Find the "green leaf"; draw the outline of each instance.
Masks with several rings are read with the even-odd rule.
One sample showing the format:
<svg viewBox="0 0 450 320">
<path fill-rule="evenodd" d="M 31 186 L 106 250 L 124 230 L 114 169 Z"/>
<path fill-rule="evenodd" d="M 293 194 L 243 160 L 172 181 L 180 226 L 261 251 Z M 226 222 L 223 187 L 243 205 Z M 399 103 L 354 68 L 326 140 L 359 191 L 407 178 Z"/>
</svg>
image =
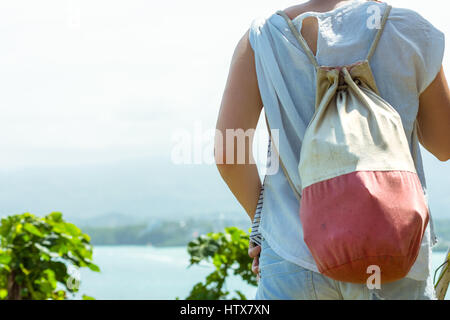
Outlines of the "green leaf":
<svg viewBox="0 0 450 320">
<path fill-rule="evenodd" d="M 29 275 L 31 271 L 25 268 L 25 267 L 21 262 L 19 265 L 20 269 L 25 275 Z"/>
<path fill-rule="evenodd" d="M 235 231 L 231 233 L 232 240 L 233 242 L 237 242 L 239 241 L 241 236 L 240 231 L 239 233 L 236 229 Z"/>
<path fill-rule="evenodd" d="M 84 295 L 82 296 L 82 300 L 94 300 L 96 299 L 90 296 Z"/>
<path fill-rule="evenodd" d="M 19 224 L 16 225 L 15 229 L 15 233 L 18 234 L 22 231 L 23 225 L 19 223 Z"/>
<path fill-rule="evenodd" d="M 236 294 L 238 295 L 240 300 L 247 300 L 246 296 L 240 291 L 239 290 L 235 290 Z"/>
<path fill-rule="evenodd" d="M 25 223 L 23 227 L 24 229 L 30 233 L 39 237 L 43 237 L 44 235 L 33 225 L 29 223 Z"/>
<path fill-rule="evenodd" d="M 7 271 L 10 272 L 11 270 L 11 269 L 8 265 L 2 264 L 0 262 L 0 271 L 2 271 L 2 269 Z"/>
<path fill-rule="evenodd" d="M 61 256 L 67 253 L 68 253 L 69 250 L 67 246 L 63 243 L 61 243 L 59 247 L 56 248 L 52 248 L 52 250 L 58 251 L 59 255 L 61 255 Z"/>
<path fill-rule="evenodd" d="M 90 236 L 86 234 L 83 234 L 81 235 L 83 239 L 87 242 L 90 242 L 91 240 Z"/>
<path fill-rule="evenodd" d="M 4 264 L 6 265 L 10 263 L 11 259 L 12 259 L 10 255 L 5 252 L 0 252 L 0 264 Z"/>
<path fill-rule="evenodd" d="M 52 220 L 56 222 L 61 222 L 62 220 L 62 213 L 60 212 L 53 212 L 51 213 L 50 213 L 48 217 Z"/>
<path fill-rule="evenodd" d="M 60 290 L 53 292 L 51 296 L 53 300 L 64 300 L 66 297 L 66 292 L 63 290 Z"/>
<path fill-rule="evenodd" d="M 100 272 L 100 268 L 96 265 L 92 263 L 89 263 L 88 265 L 89 269 L 95 272 Z"/>
<path fill-rule="evenodd" d="M 5 289 L 0 289 L 0 299 L 2 299 L 2 300 L 6 298 L 8 295 L 8 291 Z"/>
<path fill-rule="evenodd" d="M 76 236 L 81 234 L 81 230 L 73 224 L 69 223 L 65 223 L 65 228 L 66 232 L 73 236 Z"/>
</svg>

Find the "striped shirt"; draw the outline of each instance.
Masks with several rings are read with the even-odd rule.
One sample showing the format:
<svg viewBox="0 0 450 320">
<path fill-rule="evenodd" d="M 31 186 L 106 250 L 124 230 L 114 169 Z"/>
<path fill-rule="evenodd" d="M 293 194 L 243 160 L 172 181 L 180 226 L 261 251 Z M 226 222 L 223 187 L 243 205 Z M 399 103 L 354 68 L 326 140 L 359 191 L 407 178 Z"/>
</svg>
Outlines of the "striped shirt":
<svg viewBox="0 0 450 320">
<path fill-rule="evenodd" d="M 263 205 L 264 189 L 264 182 L 263 182 L 260 193 L 254 217 L 252 224 L 250 236 L 250 242 L 252 242 L 256 245 L 261 245 L 263 238 L 261 234 L 259 229 L 261 218 L 261 213 Z M 271 141 L 269 137 L 268 147 L 267 158 L 266 168 L 270 167 L 271 163 Z M 264 180 L 265 182 L 265 177 Z"/>
</svg>

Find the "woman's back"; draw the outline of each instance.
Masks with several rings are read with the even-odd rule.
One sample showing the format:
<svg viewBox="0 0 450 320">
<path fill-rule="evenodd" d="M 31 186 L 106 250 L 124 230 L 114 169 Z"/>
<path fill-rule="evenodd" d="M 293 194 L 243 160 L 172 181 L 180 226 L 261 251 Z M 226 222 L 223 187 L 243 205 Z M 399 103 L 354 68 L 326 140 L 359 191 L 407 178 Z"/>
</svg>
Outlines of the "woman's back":
<svg viewBox="0 0 450 320">
<path fill-rule="evenodd" d="M 312 3 L 308 2 L 297 5 L 292 6 L 284 10 L 288 17 L 293 20 L 300 17 L 303 14 L 309 12 L 314 12 L 323 13 L 330 12 L 340 7 L 348 4 L 348 1 L 342 1 L 329 1 L 317 3 Z M 308 44 L 313 53 L 316 54 L 317 42 L 318 25 L 317 20 L 312 17 L 306 17 L 302 22 L 302 28 L 301 33 Z"/>
<path fill-rule="evenodd" d="M 306 128 L 314 113 L 315 97 L 315 68 L 281 16 L 275 14 L 266 19 L 255 20 L 250 30 L 249 39 L 254 52 L 260 94 L 271 129 L 279 129 L 279 152 L 292 183 L 302 189 L 297 169 L 301 145 Z M 444 35 L 418 14 L 408 9 L 392 8 L 383 33 L 370 63 L 375 80 L 382 97 L 392 105 L 400 115 L 422 185 L 426 187 L 418 141 L 414 129 L 419 107 L 419 96 L 435 78 L 441 67 L 444 48 Z M 293 20 L 295 27 L 300 30 L 320 65 L 330 66 L 349 65 L 365 59 L 378 30 L 379 20 L 387 4 L 370 1 L 347 1 L 330 11 L 325 7 L 312 8 L 304 5 L 292 7 L 285 11 Z M 273 175 L 266 176 L 260 230 L 272 248 L 283 258 L 313 271 L 318 270 L 303 240 L 302 227 L 298 216 L 299 204 L 282 170 Z M 431 232 L 427 229 L 418 258 L 408 277 L 419 280 L 425 280 L 429 273 L 428 264 Z"/>
</svg>

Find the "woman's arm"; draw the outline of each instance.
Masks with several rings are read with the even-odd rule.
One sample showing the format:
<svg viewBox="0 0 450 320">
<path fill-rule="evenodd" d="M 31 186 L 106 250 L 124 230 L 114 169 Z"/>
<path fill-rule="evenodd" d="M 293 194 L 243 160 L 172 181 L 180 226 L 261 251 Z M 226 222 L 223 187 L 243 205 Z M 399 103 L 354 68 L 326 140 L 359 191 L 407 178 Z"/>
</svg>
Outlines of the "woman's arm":
<svg viewBox="0 0 450 320">
<path fill-rule="evenodd" d="M 219 172 L 230 189 L 252 220 L 255 212 L 261 187 L 261 183 L 252 152 L 253 135 L 250 135 L 250 139 L 246 138 L 245 147 L 239 155 L 238 139 L 232 138 L 226 139 L 227 131 L 232 130 L 237 134 L 248 133 L 255 129 L 262 109 L 262 103 L 258 86 L 253 51 L 250 45 L 247 31 L 238 44 L 234 52 L 227 81 L 222 100 L 216 127 L 215 159 Z M 236 161 L 242 157 L 246 160 L 243 162 Z"/>
<path fill-rule="evenodd" d="M 419 139 L 422 145 L 437 158 L 442 161 L 446 161 L 450 159 L 450 93 L 442 66 L 441 69 L 435 79 L 420 96 L 420 100 L 419 110 L 417 118 L 419 128 L 418 133 Z"/>
</svg>

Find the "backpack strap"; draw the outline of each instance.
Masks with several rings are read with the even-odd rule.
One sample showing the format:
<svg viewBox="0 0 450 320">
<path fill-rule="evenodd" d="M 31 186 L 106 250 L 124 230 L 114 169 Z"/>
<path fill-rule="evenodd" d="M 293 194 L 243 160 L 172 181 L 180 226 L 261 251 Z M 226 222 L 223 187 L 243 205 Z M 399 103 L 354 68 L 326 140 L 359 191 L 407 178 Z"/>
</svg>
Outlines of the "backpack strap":
<svg viewBox="0 0 450 320">
<path fill-rule="evenodd" d="M 319 66 L 315 57 L 305 40 L 301 34 L 296 28 L 292 21 L 289 17 L 284 11 L 280 10 L 279 10 L 275 13 L 282 16 L 286 21 L 291 31 L 304 50 L 312 64 L 317 68 Z"/>
<path fill-rule="evenodd" d="M 301 34 L 296 28 L 292 21 L 286 13 L 279 9 L 276 13 L 281 16 L 285 19 L 291 31 L 307 55 L 312 64 L 318 69 L 319 65 L 313 53 L 308 45 L 306 41 Z M 370 60 L 374 53 L 385 27 L 387 19 L 390 13 L 392 6 L 387 4 L 384 14 L 382 18 L 380 27 L 372 44 L 366 59 L 368 61 Z"/>
<path fill-rule="evenodd" d="M 276 147 L 276 145 L 272 139 L 271 130 L 268 119 L 267 114 L 268 113 L 265 113 L 265 117 L 266 123 L 269 133 L 269 138 L 271 142 L 269 146 L 269 147 L 273 147 L 273 151 L 278 155 L 279 163 L 291 188 L 294 193 L 294 194 L 298 201 L 302 200 L 301 199 L 301 190 L 298 189 L 295 185 L 291 179 L 287 170 Z"/>
<path fill-rule="evenodd" d="M 375 51 L 377 46 L 385 27 L 387 19 L 390 13 L 392 7 L 389 5 L 387 5 L 384 14 L 382 18 L 380 27 L 372 44 L 366 59 L 368 62 L 371 59 Z"/>
</svg>

